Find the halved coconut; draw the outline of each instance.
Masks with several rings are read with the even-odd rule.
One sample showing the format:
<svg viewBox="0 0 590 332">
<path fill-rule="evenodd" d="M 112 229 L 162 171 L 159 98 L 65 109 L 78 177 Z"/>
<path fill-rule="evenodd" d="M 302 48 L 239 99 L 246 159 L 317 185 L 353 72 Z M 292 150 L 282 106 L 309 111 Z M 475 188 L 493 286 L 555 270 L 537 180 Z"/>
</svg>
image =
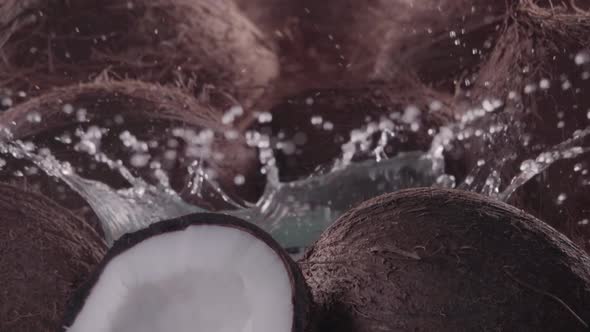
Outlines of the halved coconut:
<svg viewBox="0 0 590 332">
<path fill-rule="evenodd" d="M 57 331 L 68 298 L 89 276 L 106 252 L 106 245 L 99 235 L 84 222 L 49 199 L 38 194 L 8 185 L 0 182 L 0 331 Z"/>
<path fill-rule="evenodd" d="M 113 332 L 117 331 L 136 332 L 168 331 L 249 332 L 286 332 L 309 331 L 309 300 L 308 291 L 299 269 L 289 256 L 268 234 L 251 224 L 233 217 L 217 214 L 196 214 L 154 224 L 148 228 L 125 236 L 117 241 L 89 282 L 72 300 L 64 322 L 68 332 Z"/>
<path fill-rule="evenodd" d="M 557 231 L 531 216 L 510 206 L 473 193 L 438 189 L 410 189 L 372 199 L 349 211 L 327 230 L 300 263 L 319 309 L 320 330 L 326 332 L 420 331 L 587 331 L 590 325 L 590 258 L 579 248 Z"/>
</svg>

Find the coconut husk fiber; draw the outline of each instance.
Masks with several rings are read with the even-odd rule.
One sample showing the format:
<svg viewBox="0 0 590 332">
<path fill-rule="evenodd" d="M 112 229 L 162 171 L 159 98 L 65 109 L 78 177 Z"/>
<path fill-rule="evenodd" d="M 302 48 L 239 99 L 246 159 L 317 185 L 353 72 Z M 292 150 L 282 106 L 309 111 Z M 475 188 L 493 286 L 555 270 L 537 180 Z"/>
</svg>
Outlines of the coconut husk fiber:
<svg viewBox="0 0 590 332">
<path fill-rule="evenodd" d="M 514 5 L 502 27 L 499 39 L 478 73 L 474 85 L 462 91 L 458 99 L 467 99 L 473 104 L 480 104 L 485 99 L 499 99 L 503 104 L 501 117 L 507 118 L 509 140 L 504 142 L 496 141 L 480 144 L 474 144 L 469 148 L 462 148 L 463 154 L 460 158 L 464 174 L 474 167 L 476 161 L 484 155 L 496 155 L 498 159 L 507 157 L 506 150 L 511 150 L 516 156 L 501 165 L 501 176 L 505 184 L 518 173 L 520 164 L 527 159 L 535 159 L 539 154 L 576 135 L 577 131 L 582 130 L 590 125 L 588 114 L 590 110 L 590 63 L 584 60 L 590 49 L 590 5 L 582 1 L 536 1 L 523 0 Z M 587 153 L 579 157 L 558 162 L 517 190 L 510 202 L 552 225 L 569 236 L 582 246 L 588 248 L 590 233 L 586 221 L 590 216 L 586 207 L 589 203 L 587 167 L 590 160 Z M 587 147 L 588 139 L 579 141 L 578 146 Z M 564 202 L 557 202 L 562 194 L 567 194 Z M 497 117 L 490 117 L 489 121 L 496 121 Z"/>
<path fill-rule="evenodd" d="M 128 78 L 182 87 L 199 94 L 204 85 L 212 85 L 225 90 L 246 104 L 254 100 L 278 74 L 278 61 L 272 44 L 239 10 L 232 1 L 195 1 L 189 0 L 157 1 L 135 0 L 131 1 L 63 0 L 9 0 L 0 6 L 0 46 L 3 60 L 0 64 L 0 88 L 9 89 L 15 93 L 22 91 L 30 95 L 35 95 L 54 87 L 89 81 L 98 76 L 105 75 L 121 79 Z"/>
<path fill-rule="evenodd" d="M 370 77 L 394 77 L 400 73 L 408 71 L 419 74 L 424 82 L 446 91 L 454 90 L 453 80 L 472 71 L 493 44 L 497 33 L 495 25 L 503 21 L 508 5 L 505 1 L 475 0 L 432 0 L 425 1 L 383 0 L 342 1 L 240 0 L 236 1 L 248 16 L 268 34 L 273 34 L 280 47 L 282 70 L 291 76 L 304 71 L 304 77 L 314 77 L 303 85 L 314 88 L 325 88 L 334 82 L 354 80 L 364 80 Z M 478 52 L 472 53 L 476 47 Z M 454 44 L 460 39 L 459 45 Z"/>
<path fill-rule="evenodd" d="M 0 184 L 0 263 L 2 267 L 0 274 L 0 331 L 54 331 L 58 330 L 65 306 L 68 298 L 90 275 L 105 253 L 106 245 L 98 234 L 84 222 L 46 197 L 5 184 Z"/>
<path fill-rule="evenodd" d="M 462 191 L 425 188 L 415 188 L 378 197 L 361 204 L 338 219 L 321 237 L 299 262 L 317 305 L 320 330 L 326 332 L 427 331 L 587 331 L 590 323 L 590 258 L 567 238 L 541 221 L 511 206 L 480 195 Z"/>
</svg>

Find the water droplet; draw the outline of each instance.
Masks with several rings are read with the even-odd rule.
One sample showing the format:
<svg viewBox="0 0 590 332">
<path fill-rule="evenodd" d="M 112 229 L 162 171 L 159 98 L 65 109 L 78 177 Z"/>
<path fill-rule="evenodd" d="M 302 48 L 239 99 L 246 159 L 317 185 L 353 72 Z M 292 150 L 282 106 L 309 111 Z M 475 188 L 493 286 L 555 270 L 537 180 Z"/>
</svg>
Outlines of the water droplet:
<svg viewBox="0 0 590 332">
<path fill-rule="evenodd" d="M 323 121 L 323 118 L 320 116 L 312 116 L 311 119 L 311 123 L 314 125 L 321 125 Z"/>
<path fill-rule="evenodd" d="M 437 100 L 433 100 L 429 105 L 429 109 L 432 111 L 437 111 L 441 110 L 443 106 L 442 102 L 441 102 Z"/>
<path fill-rule="evenodd" d="M 132 155 L 130 159 L 130 164 L 135 167 L 140 168 L 147 166 L 151 157 L 149 154 L 146 154 L 139 153 Z"/>
<path fill-rule="evenodd" d="M 70 104 L 66 104 L 62 107 L 62 111 L 67 114 L 69 115 L 73 113 L 74 109 L 74 107 Z"/>
<path fill-rule="evenodd" d="M 583 226 L 585 226 L 589 224 L 590 223 L 589 219 L 583 219 L 579 221 L 578 224 L 578 225 Z"/>
<path fill-rule="evenodd" d="M 557 205 L 561 205 L 567 198 L 567 195 L 564 193 L 560 193 L 557 198 L 556 203 Z"/>
<path fill-rule="evenodd" d="M 9 97 L 3 97 L 1 101 L 1 105 L 6 108 L 9 108 L 13 106 L 13 100 Z"/>
<path fill-rule="evenodd" d="M 503 106 L 503 102 L 499 99 L 485 99 L 482 103 L 482 105 L 483 109 L 487 112 L 492 112 L 499 108 Z"/>
<path fill-rule="evenodd" d="M 407 124 L 411 124 L 417 121 L 420 114 L 420 111 L 418 107 L 414 105 L 409 105 L 409 106 L 405 108 L 404 113 L 401 118 L 401 121 Z"/>
<path fill-rule="evenodd" d="M 590 62 L 590 52 L 583 50 L 585 51 L 581 51 L 577 54 L 576 55 L 574 60 L 575 60 L 576 65 L 583 65 Z"/>
<path fill-rule="evenodd" d="M 272 114 L 269 112 L 262 112 L 258 114 L 257 117 L 259 123 L 270 123 L 272 120 Z"/>
<path fill-rule="evenodd" d="M 76 113 L 76 118 L 78 122 L 84 122 L 88 121 L 87 116 L 87 110 L 83 108 L 79 109 L 78 109 Z"/>
<path fill-rule="evenodd" d="M 444 174 L 439 176 L 436 180 L 437 187 L 438 186 L 444 188 L 455 188 L 456 184 L 456 180 L 454 176 L 452 175 Z"/>
<path fill-rule="evenodd" d="M 32 112 L 26 115 L 28 116 L 26 117 L 27 121 L 31 122 L 32 123 L 40 123 L 42 119 L 41 114 L 37 112 Z"/>
<path fill-rule="evenodd" d="M 243 115 L 244 111 L 242 107 L 238 105 L 234 106 L 233 106 L 226 112 L 225 113 L 222 118 L 222 123 L 225 124 L 232 124 L 235 120 L 239 116 Z"/>
<path fill-rule="evenodd" d="M 480 158 L 477 162 L 477 166 L 481 167 L 482 166 L 486 164 L 485 160 L 481 159 Z"/>
<path fill-rule="evenodd" d="M 121 115 L 119 114 L 115 116 L 114 117 L 113 121 L 114 119 L 115 124 L 120 125 L 122 125 L 124 122 L 124 117 Z"/>
<path fill-rule="evenodd" d="M 244 176 L 240 174 L 241 175 L 236 175 L 234 178 L 234 184 L 238 185 L 239 186 L 243 185 L 245 182 L 245 178 Z"/>
<path fill-rule="evenodd" d="M 524 91 L 525 94 L 530 94 L 536 91 L 537 88 L 536 85 L 532 84 L 529 84 L 525 86 Z"/>
<path fill-rule="evenodd" d="M 545 90 L 550 88 L 550 81 L 547 79 L 542 79 L 539 84 L 539 86 L 540 88 Z"/>
</svg>

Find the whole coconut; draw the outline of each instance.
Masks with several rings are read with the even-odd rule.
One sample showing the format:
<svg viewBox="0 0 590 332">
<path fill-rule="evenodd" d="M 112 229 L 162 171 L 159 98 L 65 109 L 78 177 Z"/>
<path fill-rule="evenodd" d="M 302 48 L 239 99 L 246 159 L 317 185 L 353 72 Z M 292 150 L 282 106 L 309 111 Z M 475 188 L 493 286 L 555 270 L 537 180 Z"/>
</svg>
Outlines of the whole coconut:
<svg viewBox="0 0 590 332">
<path fill-rule="evenodd" d="M 336 221 L 307 253 L 300 263 L 319 309 L 317 313 L 322 331 L 568 331 L 587 331 L 590 323 L 590 259 L 583 251 L 554 229 L 524 212 L 486 197 L 462 191 L 435 189 L 410 189 L 372 199 L 351 210 Z"/>
<path fill-rule="evenodd" d="M 282 71 L 291 74 L 305 72 L 304 78 L 314 77 L 301 85 L 316 88 L 325 88 L 335 81 L 363 79 L 370 77 L 393 77 L 406 72 L 417 73 L 424 82 L 448 91 L 453 91 L 457 79 L 472 73 L 491 48 L 497 36 L 496 25 L 505 20 L 508 4 L 504 1 L 476 0 L 429 0 L 425 1 L 385 0 L 340 1 L 236 0 L 247 15 L 269 35 L 273 33 L 280 46 Z"/>
<path fill-rule="evenodd" d="M 493 141 L 474 143 L 470 141 L 458 142 L 451 153 L 447 164 L 450 170 L 458 179 L 462 179 L 476 164 L 479 159 L 501 161 L 491 166 L 498 171 L 504 183 L 508 183 L 527 165 L 522 162 L 538 159 L 543 160 L 559 159 L 561 155 L 569 153 L 564 149 L 553 151 L 553 146 L 573 137 L 590 125 L 590 7 L 586 2 L 574 1 L 528 1 L 521 1 L 511 8 L 509 18 L 501 26 L 501 36 L 477 75 L 475 83 L 458 98 L 468 100 L 473 105 L 480 105 L 487 100 L 494 100 L 503 106 L 497 111 L 502 119 L 490 116 L 483 122 L 484 130 L 499 123 L 508 127 L 504 137 L 493 137 Z M 510 202 L 550 224 L 588 249 L 590 230 L 587 226 L 590 214 L 586 207 L 590 202 L 588 167 L 590 161 L 587 153 L 573 159 L 558 162 L 517 190 Z M 589 139 L 578 139 L 576 146 L 582 147 L 588 146 Z"/>
<path fill-rule="evenodd" d="M 15 1 L 11 0 L 0 5 L 0 43 L 4 60 L 0 65 L 0 88 L 9 89 L 14 95 L 21 91 L 27 94 L 37 94 L 53 87 L 88 81 L 102 74 L 107 74 L 119 78 L 129 78 L 152 82 L 180 86 L 199 94 L 204 85 L 214 85 L 224 89 L 247 104 L 262 93 L 267 84 L 277 76 L 279 69 L 272 43 L 242 14 L 232 1 L 195 1 L 189 0 L 157 1 L 135 0 L 131 1 L 63 0 L 39 0 Z"/>
<path fill-rule="evenodd" d="M 2 268 L 0 277 L 0 331 L 54 331 L 58 330 L 67 300 L 72 294 L 90 275 L 105 253 L 106 245 L 96 232 L 68 211 L 43 196 L 4 184 L 0 184 L 0 264 Z"/>
</svg>

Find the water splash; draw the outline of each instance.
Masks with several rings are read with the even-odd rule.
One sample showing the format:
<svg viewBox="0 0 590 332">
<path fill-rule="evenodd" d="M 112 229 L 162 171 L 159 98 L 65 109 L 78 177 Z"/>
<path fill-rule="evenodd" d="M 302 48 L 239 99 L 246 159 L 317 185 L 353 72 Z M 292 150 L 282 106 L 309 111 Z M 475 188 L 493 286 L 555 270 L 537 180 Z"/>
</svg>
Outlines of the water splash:
<svg viewBox="0 0 590 332">
<path fill-rule="evenodd" d="M 100 220 L 107 243 L 111 244 L 125 233 L 143 228 L 152 223 L 167 218 L 172 218 L 203 210 L 195 206 L 187 204 L 173 191 L 168 187 L 162 185 L 158 186 L 151 185 L 139 178 L 134 177 L 128 169 L 101 153 L 95 154 L 95 159 L 107 165 L 121 174 L 132 186 L 126 189 L 115 190 L 103 183 L 87 179 L 77 175 L 69 163 L 58 161 L 47 148 L 36 151 L 35 145 L 19 140 L 10 140 L 8 141 L 0 141 L 0 153 L 9 154 L 15 158 L 29 160 L 48 175 L 60 179 L 83 198 L 89 204 Z M 7 138 L 12 137 L 5 128 L 2 135 Z"/>
<path fill-rule="evenodd" d="M 452 140 L 497 133 L 507 129 L 495 123 L 486 132 L 471 125 L 477 120 L 487 116 L 501 106 L 497 101 L 484 101 L 481 106 L 467 112 L 455 123 L 436 129 L 429 151 L 423 152 L 411 152 L 388 156 L 385 151 L 390 138 L 397 136 L 391 121 L 371 122 L 351 132 L 350 140 L 342 145 L 342 155 L 326 170 L 312 175 L 305 179 L 287 183 L 280 183 L 270 138 L 260 133 L 252 133 L 246 137 L 251 145 L 259 149 L 264 172 L 267 176 L 267 184 L 263 195 L 258 202 L 246 206 L 232 200 L 203 166 L 202 158 L 197 158 L 187 169 L 193 180 L 188 184 L 191 194 L 199 196 L 205 186 L 213 188 L 221 198 L 236 209 L 221 212 L 248 220 L 266 230 L 285 247 L 304 247 L 314 241 L 324 229 L 343 213 L 362 201 L 381 194 L 411 187 L 434 186 L 452 188 L 456 185 L 454 177 L 444 173 L 444 152 Z M 18 159 L 27 159 L 49 175 L 60 179 L 85 199 L 100 219 L 107 241 L 111 243 L 124 234 L 144 228 L 155 222 L 205 210 L 185 202 L 170 186 L 168 177 L 162 169 L 155 167 L 154 174 L 158 182 L 155 186 L 135 176 L 118 160 L 113 160 L 100 150 L 103 131 L 97 127 L 91 127 L 85 132 L 77 132 L 75 136 L 80 140 L 74 146 L 76 151 L 92 156 L 95 161 L 106 165 L 129 182 L 130 188 L 116 190 L 102 183 L 84 178 L 75 173 L 70 164 L 57 160 L 47 149 L 38 149 L 31 143 L 14 140 L 6 129 L 2 130 L 4 139 L 0 141 L 0 152 L 9 154 Z M 520 172 L 502 192 L 500 177 L 494 166 L 486 176 L 483 186 L 473 174 L 466 178 L 463 186 L 506 201 L 516 189 L 560 159 L 574 158 L 589 150 L 578 146 L 581 139 L 590 134 L 590 128 L 577 133 L 575 137 L 558 145 L 539 155 L 536 159 L 523 162 Z M 174 137 L 196 142 L 194 156 L 201 157 L 211 154 L 206 143 L 213 137 L 209 132 L 199 133 L 179 129 L 172 132 Z M 142 156 L 148 153 L 147 143 L 139 141 L 130 132 L 123 132 L 120 137 L 122 144 Z M 354 157 L 360 154 L 373 156 L 368 161 L 354 162 Z M 130 164 L 145 166 L 150 158 L 141 158 Z M 74 144 L 72 137 L 58 137 L 62 143 Z"/>
<path fill-rule="evenodd" d="M 437 148 L 431 151 L 406 153 L 390 158 L 383 152 L 389 133 L 385 130 L 374 151 L 375 159 L 359 162 L 352 162 L 353 155 L 367 149 L 372 144 L 345 144 L 347 153 L 335 162 L 331 170 L 313 175 L 306 179 L 287 183 L 280 183 L 271 148 L 267 144 L 265 149 L 261 149 L 261 158 L 266 165 L 264 169 L 267 175 L 267 185 L 263 195 L 257 203 L 245 207 L 233 201 L 209 175 L 202 167 L 202 163 L 195 161 L 188 169 L 193 178 L 189 185 L 193 194 L 199 195 L 205 183 L 216 190 L 220 197 L 238 209 L 221 212 L 246 219 L 268 231 L 285 247 L 297 247 L 306 246 L 316 239 L 323 230 L 340 215 L 359 202 L 383 193 L 395 191 L 404 188 L 430 185 L 443 173 L 442 150 Z M 38 149 L 31 143 L 13 140 L 9 132 L 4 128 L 4 140 L 0 142 L 0 152 L 10 154 L 17 159 L 27 159 L 49 175 L 60 179 L 81 196 L 91 207 L 99 218 L 107 240 L 110 244 L 124 234 L 144 228 L 154 222 L 205 210 L 187 203 L 171 188 L 165 173 L 157 168 L 158 185 L 147 184 L 143 179 L 135 177 L 120 161 L 113 160 L 100 151 L 101 128 L 90 127 L 87 132 L 78 133 L 77 151 L 92 156 L 96 162 L 104 164 L 122 176 L 132 186 L 117 191 L 105 184 L 78 176 L 69 163 L 59 161 L 46 149 Z M 369 140 L 374 132 L 374 126 L 368 126 L 361 131 L 357 130 L 356 140 Z M 141 144 L 127 131 L 121 138 L 126 146 Z M 67 142 L 73 145 L 72 138 L 68 137 Z"/>
<path fill-rule="evenodd" d="M 577 146 L 585 138 L 590 134 L 590 127 L 576 132 L 573 137 L 561 143 L 554 146 L 533 159 L 523 161 L 520 166 L 520 173 L 513 178 L 508 186 L 500 193 L 495 196 L 500 200 L 506 202 L 517 189 L 522 186 L 535 176 L 541 173 L 558 160 L 573 159 L 585 153 L 590 152 L 590 148 Z"/>
</svg>

